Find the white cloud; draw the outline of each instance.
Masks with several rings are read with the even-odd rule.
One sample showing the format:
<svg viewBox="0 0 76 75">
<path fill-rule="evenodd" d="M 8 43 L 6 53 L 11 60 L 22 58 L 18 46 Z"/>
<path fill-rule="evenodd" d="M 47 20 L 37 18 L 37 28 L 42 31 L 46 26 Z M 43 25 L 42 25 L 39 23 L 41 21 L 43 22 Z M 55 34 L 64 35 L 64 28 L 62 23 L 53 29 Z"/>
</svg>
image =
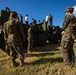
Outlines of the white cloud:
<svg viewBox="0 0 76 75">
<path fill-rule="evenodd" d="M 74 12 L 73 12 L 76 17 L 76 5 L 72 8 L 74 8 Z"/>
</svg>

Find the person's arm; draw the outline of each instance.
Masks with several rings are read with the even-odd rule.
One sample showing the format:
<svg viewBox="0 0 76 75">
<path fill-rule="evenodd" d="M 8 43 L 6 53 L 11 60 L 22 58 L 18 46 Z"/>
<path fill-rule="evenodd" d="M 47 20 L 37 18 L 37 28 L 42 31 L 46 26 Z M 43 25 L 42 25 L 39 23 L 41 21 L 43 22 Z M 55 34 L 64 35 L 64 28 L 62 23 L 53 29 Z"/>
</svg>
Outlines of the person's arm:
<svg viewBox="0 0 76 75">
<path fill-rule="evenodd" d="M 65 16 L 64 21 L 62 25 L 62 31 L 63 31 L 67 28 L 69 23 L 70 23 L 70 17 L 69 16 Z"/>
<path fill-rule="evenodd" d="M 3 28 L 4 38 L 6 42 L 8 37 L 6 29 L 7 23 L 4 23 Z"/>
</svg>

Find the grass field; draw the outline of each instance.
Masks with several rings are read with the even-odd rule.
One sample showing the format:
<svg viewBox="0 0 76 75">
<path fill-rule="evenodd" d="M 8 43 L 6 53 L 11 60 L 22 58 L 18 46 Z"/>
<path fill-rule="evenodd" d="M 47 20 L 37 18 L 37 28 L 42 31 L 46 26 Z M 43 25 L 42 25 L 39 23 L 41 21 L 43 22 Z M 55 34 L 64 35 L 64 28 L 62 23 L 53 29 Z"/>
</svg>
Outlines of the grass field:
<svg viewBox="0 0 76 75">
<path fill-rule="evenodd" d="M 59 48 L 60 45 L 58 44 L 49 44 L 46 46 L 36 48 L 35 47 L 31 53 L 24 53 L 25 57 L 24 61 L 25 59 L 25 65 L 22 67 L 14 68 L 10 65 L 12 65 L 11 59 L 10 61 L 9 57 L 4 51 L 0 50 L 0 75 L 76 75 L 76 64 L 73 68 L 67 67 L 67 69 L 65 65 L 64 65 L 60 49 Z M 76 43 L 74 43 L 75 57 L 76 55 Z"/>
</svg>

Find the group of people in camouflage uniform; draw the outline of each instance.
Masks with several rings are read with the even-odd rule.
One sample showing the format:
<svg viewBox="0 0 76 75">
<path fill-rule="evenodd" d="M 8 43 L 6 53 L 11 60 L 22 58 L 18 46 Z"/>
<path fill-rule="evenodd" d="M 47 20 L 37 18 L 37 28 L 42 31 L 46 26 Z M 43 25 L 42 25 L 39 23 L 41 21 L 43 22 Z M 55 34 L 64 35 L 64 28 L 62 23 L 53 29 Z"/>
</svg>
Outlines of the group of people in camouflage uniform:
<svg viewBox="0 0 76 75">
<path fill-rule="evenodd" d="M 20 63 L 19 61 L 20 66 L 24 65 L 24 59 L 23 48 L 23 44 L 26 40 L 25 39 L 25 35 L 24 31 L 23 26 L 19 20 L 17 20 L 17 14 L 16 12 L 12 12 L 11 11 L 10 16 L 8 21 L 4 23 L 3 29 L 5 42 L 6 46 L 5 47 L 7 54 L 10 55 L 11 59 L 12 59 L 13 65 L 14 66 L 16 67 L 17 65 L 16 58 L 18 57 L 20 61 Z M 75 16 L 72 14 L 74 10 L 72 7 L 70 7 L 65 10 L 66 15 L 64 19 L 64 21 L 62 27 L 62 31 L 61 35 L 62 33 L 61 45 L 61 49 L 63 57 L 63 59 L 65 63 L 66 64 L 72 66 L 74 66 L 75 61 L 75 57 L 73 47 L 75 37 L 75 33 L 76 34 L 74 29 L 71 28 L 73 24 L 74 24 L 76 20 L 75 21 Z M 28 39 L 27 37 L 28 41 L 28 53 L 33 45 L 33 43 L 31 43 L 35 40 L 32 40 L 33 34 L 32 35 L 33 31 L 33 26 L 30 26 L 29 30 L 28 28 Z M 37 31 L 36 29 L 35 31 Z"/>
</svg>

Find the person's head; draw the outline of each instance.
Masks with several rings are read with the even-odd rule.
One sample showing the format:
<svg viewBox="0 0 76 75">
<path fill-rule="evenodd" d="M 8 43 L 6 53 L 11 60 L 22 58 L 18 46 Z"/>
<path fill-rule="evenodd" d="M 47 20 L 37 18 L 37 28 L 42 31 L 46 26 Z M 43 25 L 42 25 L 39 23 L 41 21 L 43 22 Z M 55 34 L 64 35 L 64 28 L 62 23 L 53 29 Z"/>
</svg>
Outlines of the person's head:
<svg viewBox="0 0 76 75">
<path fill-rule="evenodd" d="M 48 16 L 48 14 L 47 14 L 44 16 Z"/>
<path fill-rule="evenodd" d="M 6 7 L 5 11 L 6 9 L 6 12 L 10 12 L 10 8 Z"/>
<path fill-rule="evenodd" d="M 68 7 L 68 9 L 67 7 L 65 11 L 66 15 L 72 14 L 74 12 L 74 8 L 72 7 Z"/>
<path fill-rule="evenodd" d="M 38 22 L 41 22 L 39 19 Z"/>
<path fill-rule="evenodd" d="M 28 16 L 28 14 L 25 15 Z"/>
<path fill-rule="evenodd" d="M 22 16 L 22 14 L 19 15 Z"/>
<path fill-rule="evenodd" d="M 18 16 L 17 12 L 14 11 L 10 13 L 10 17 L 8 18 L 12 19 L 12 18 L 16 19 Z"/>
<path fill-rule="evenodd" d="M 33 17 L 32 20 L 35 20 Z"/>
</svg>

